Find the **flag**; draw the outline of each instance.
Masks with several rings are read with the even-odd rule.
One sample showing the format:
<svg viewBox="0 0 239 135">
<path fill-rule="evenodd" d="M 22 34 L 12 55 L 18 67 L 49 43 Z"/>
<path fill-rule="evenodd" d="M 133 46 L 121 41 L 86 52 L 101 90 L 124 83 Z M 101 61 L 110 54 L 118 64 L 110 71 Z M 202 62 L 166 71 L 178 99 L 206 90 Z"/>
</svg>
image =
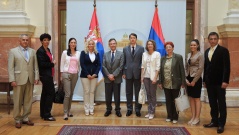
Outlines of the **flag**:
<svg viewBox="0 0 239 135">
<path fill-rule="evenodd" d="M 158 14 L 158 9 L 156 6 L 153 19 L 152 24 L 149 35 L 149 38 L 148 39 L 154 40 L 156 43 L 157 51 L 160 52 L 161 56 L 165 56 L 166 54 L 166 50 L 164 49 L 164 45 L 165 41 L 161 27 L 160 20 Z"/>
<path fill-rule="evenodd" d="M 90 39 L 94 40 L 94 41 L 96 45 L 96 47 L 100 57 L 101 63 L 103 62 L 104 49 L 102 40 L 100 30 L 98 21 L 96 12 L 96 8 L 94 8 L 94 10 L 91 20 L 89 30 L 88 37 L 87 35 L 86 39 Z M 101 69 L 98 75 L 98 82 L 99 82 L 103 79 L 102 68 L 101 66 Z"/>
</svg>

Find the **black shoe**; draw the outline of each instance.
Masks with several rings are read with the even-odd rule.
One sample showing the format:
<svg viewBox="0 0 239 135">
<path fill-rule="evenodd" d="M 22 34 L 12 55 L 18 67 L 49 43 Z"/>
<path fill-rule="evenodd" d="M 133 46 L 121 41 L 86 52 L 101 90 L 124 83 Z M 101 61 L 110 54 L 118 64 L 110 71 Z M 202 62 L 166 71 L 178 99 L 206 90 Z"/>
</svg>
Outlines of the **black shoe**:
<svg viewBox="0 0 239 135">
<path fill-rule="evenodd" d="M 132 113 L 132 111 L 128 110 L 126 114 L 126 116 L 130 116 Z"/>
<path fill-rule="evenodd" d="M 212 122 L 208 124 L 206 124 L 202 125 L 206 128 L 217 127 L 218 127 L 218 124 L 216 124 Z"/>
<path fill-rule="evenodd" d="M 136 112 L 136 116 L 139 117 L 141 116 L 141 113 L 140 112 Z"/>
<path fill-rule="evenodd" d="M 119 117 L 123 116 L 122 115 L 120 111 L 116 111 L 116 115 Z"/>
<path fill-rule="evenodd" d="M 53 117 L 48 117 L 50 118 L 44 118 L 45 121 L 55 121 L 57 120 Z"/>
<path fill-rule="evenodd" d="M 111 111 L 106 111 L 104 115 L 106 117 L 110 115 L 111 113 Z"/>
<path fill-rule="evenodd" d="M 223 133 L 224 131 L 224 127 L 223 126 L 219 126 L 217 130 L 217 133 Z"/>
</svg>

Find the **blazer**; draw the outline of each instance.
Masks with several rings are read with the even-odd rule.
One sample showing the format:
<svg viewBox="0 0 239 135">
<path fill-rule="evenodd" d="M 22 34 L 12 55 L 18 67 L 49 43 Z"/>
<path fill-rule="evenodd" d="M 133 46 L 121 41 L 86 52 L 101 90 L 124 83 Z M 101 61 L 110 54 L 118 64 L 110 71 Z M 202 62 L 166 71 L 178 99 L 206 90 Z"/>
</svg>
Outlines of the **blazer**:
<svg viewBox="0 0 239 135">
<path fill-rule="evenodd" d="M 186 58 L 185 64 L 186 78 L 189 74 L 191 76 L 189 77 L 194 77 L 193 82 L 197 82 L 198 80 L 201 76 L 204 69 L 204 57 L 202 53 L 198 51 L 197 54 L 196 54 L 192 57 L 191 58 L 191 53 L 188 53 L 187 60 Z M 188 62 L 190 58 L 190 65 Z"/>
<path fill-rule="evenodd" d="M 70 61 L 71 56 L 68 56 L 67 54 L 67 50 L 64 50 L 62 53 L 61 57 L 60 72 L 68 72 Z M 76 51 L 76 55 L 75 53 L 77 59 L 78 67 L 77 68 L 79 72 L 79 66 L 80 56 L 80 52 L 78 51 Z"/>
<path fill-rule="evenodd" d="M 208 48 L 205 52 L 204 57 L 205 61 L 204 68 L 203 82 L 205 82 L 207 86 L 208 85 L 220 85 L 224 82 L 229 83 L 230 73 L 230 58 L 228 49 L 219 45 L 218 45 L 216 49 L 215 49 L 211 59 L 211 63 L 209 60 L 208 55 L 210 48 Z"/>
<path fill-rule="evenodd" d="M 98 78 L 98 74 L 101 68 L 101 63 L 99 53 L 96 54 L 95 52 L 96 57 L 95 55 L 95 59 L 92 63 L 91 61 L 88 53 L 85 53 L 85 51 L 82 51 L 80 56 L 80 60 L 81 70 L 82 68 L 81 72 L 80 77 L 85 78 L 87 78 L 87 75 L 91 75 L 95 74 L 97 75 L 96 78 Z"/>
<path fill-rule="evenodd" d="M 159 52 L 155 51 L 151 54 L 150 67 L 150 80 L 152 81 L 154 78 L 157 70 L 158 72 L 160 69 L 160 59 L 161 57 Z M 141 68 L 144 68 L 144 74 L 147 67 L 147 59 L 149 56 L 148 52 L 144 52 L 142 58 L 142 64 Z M 158 76 L 157 81 L 159 78 Z"/>
<path fill-rule="evenodd" d="M 185 72 L 184 68 L 183 59 L 181 55 L 174 53 L 173 54 L 172 58 L 171 73 L 172 85 L 172 89 L 180 89 L 181 87 L 181 85 L 184 85 L 184 87 L 186 83 L 185 78 Z M 164 66 L 166 62 L 166 56 L 165 56 L 161 58 L 161 63 L 159 79 L 159 84 L 164 84 Z"/>
<path fill-rule="evenodd" d="M 45 77 L 47 76 L 52 77 L 52 68 L 54 67 L 54 63 L 51 62 L 50 59 L 47 54 L 46 51 L 42 45 L 37 51 L 37 55 L 39 70 L 40 76 L 45 76 Z M 51 49 L 47 48 L 49 52 L 51 51 L 49 50 Z"/>
<path fill-rule="evenodd" d="M 126 79 L 132 79 L 134 76 L 134 79 L 140 79 L 141 77 L 141 67 L 142 59 L 142 55 L 144 52 L 144 48 L 142 46 L 138 45 L 136 45 L 136 49 L 135 50 L 134 55 L 132 55 L 131 50 L 131 45 L 129 45 L 123 48 L 124 60 L 124 65 L 123 74 L 126 75 Z"/>
<path fill-rule="evenodd" d="M 9 82 L 14 82 L 14 80 L 17 84 L 18 85 L 23 85 L 27 83 L 27 82 L 29 78 L 30 83 L 33 84 L 35 80 L 39 80 L 39 73 L 37 59 L 35 50 L 32 49 L 28 47 L 29 59 L 28 61 L 26 60 L 24 55 L 20 47 L 19 46 L 14 48 L 9 51 L 8 62 L 8 68 L 9 78 Z"/>
<path fill-rule="evenodd" d="M 115 83 L 121 83 L 122 81 L 122 71 L 124 63 L 124 56 L 122 52 L 117 50 L 116 51 L 115 56 L 113 61 L 111 64 L 111 51 L 108 52 L 104 54 L 103 59 L 102 72 L 103 70 L 104 76 L 104 82 L 106 83 L 110 83 L 113 82 L 109 80 L 108 77 L 109 74 L 113 74 L 115 79 L 114 82 Z"/>
</svg>

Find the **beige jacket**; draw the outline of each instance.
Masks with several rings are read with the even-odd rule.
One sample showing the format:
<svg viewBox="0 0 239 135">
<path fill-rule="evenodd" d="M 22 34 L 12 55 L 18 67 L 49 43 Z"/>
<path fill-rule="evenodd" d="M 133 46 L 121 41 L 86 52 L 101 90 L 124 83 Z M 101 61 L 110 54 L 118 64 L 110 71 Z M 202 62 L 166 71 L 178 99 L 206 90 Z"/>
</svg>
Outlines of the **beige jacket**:
<svg viewBox="0 0 239 135">
<path fill-rule="evenodd" d="M 8 68 L 9 78 L 9 82 L 14 82 L 14 80 L 17 84 L 18 85 L 23 85 L 27 83 L 27 82 L 29 78 L 30 83 L 33 84 L 35 80 L 39 80 L 39 75 L 38 64 L 35 50 L 28 48 L 29 57 L 29 61 L 26 60 L 22 51 L 19 46 L 15 48 L 14 48 L 9 51 L 8 62 Z"/>
<path fill-rule="evenodd" d="M 151 55 L 150 68 L 150 80 L 152 81 L 154 79 L 156 71 L 160 71 L 160 62 L 161 56 L 159 52 L 155 51 L 151 54 L 152 56 Z M 142 63 L 141 68 L 144 68 L 144 71 L 147 67 L 147 59 L 149 56 L 148 52 L 144 52 L 142 56 Z M 157 76 L 157 80 L 159 79 Z M 145 71 L 144 72 L 145 74 Z"/>
<path fill-rule="evenodd" d="M 197 52 L 197 54 L 196 54 L 192 57 L 191 58 L 191 53 L 188 54 L 185 64 L 186 78 L 189 74 L 191 76 L 189 77 L 194 77 L 193 82 L 197 82 L 200 77 L 201 77 L 204 67 L 204 58 L 202 53 L 201 52 Z M 190 58 L 190 65 L 188 62 Z"/>
</svg>

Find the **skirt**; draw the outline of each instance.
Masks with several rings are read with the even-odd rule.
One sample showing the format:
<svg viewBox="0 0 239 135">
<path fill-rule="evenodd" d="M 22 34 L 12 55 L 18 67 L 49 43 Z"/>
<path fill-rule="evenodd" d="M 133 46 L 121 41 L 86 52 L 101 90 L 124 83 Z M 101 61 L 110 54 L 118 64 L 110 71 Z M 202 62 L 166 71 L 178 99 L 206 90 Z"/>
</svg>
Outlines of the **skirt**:
<svg viewBox="0 0 239 135">
<path fill-rule="evenodd" d="M 202 83 L 202 79 L 201 76 L 195 84 L 195 86 L 191 87 L 193 86 L 187 86 L 187 90 L 188 96 L 192 97 L 193 98 L 200 98 L 201 96 Z M 191 83 L 194 78 L 194 77 L 187 76 L 187 80 Z"/>
</svg>

